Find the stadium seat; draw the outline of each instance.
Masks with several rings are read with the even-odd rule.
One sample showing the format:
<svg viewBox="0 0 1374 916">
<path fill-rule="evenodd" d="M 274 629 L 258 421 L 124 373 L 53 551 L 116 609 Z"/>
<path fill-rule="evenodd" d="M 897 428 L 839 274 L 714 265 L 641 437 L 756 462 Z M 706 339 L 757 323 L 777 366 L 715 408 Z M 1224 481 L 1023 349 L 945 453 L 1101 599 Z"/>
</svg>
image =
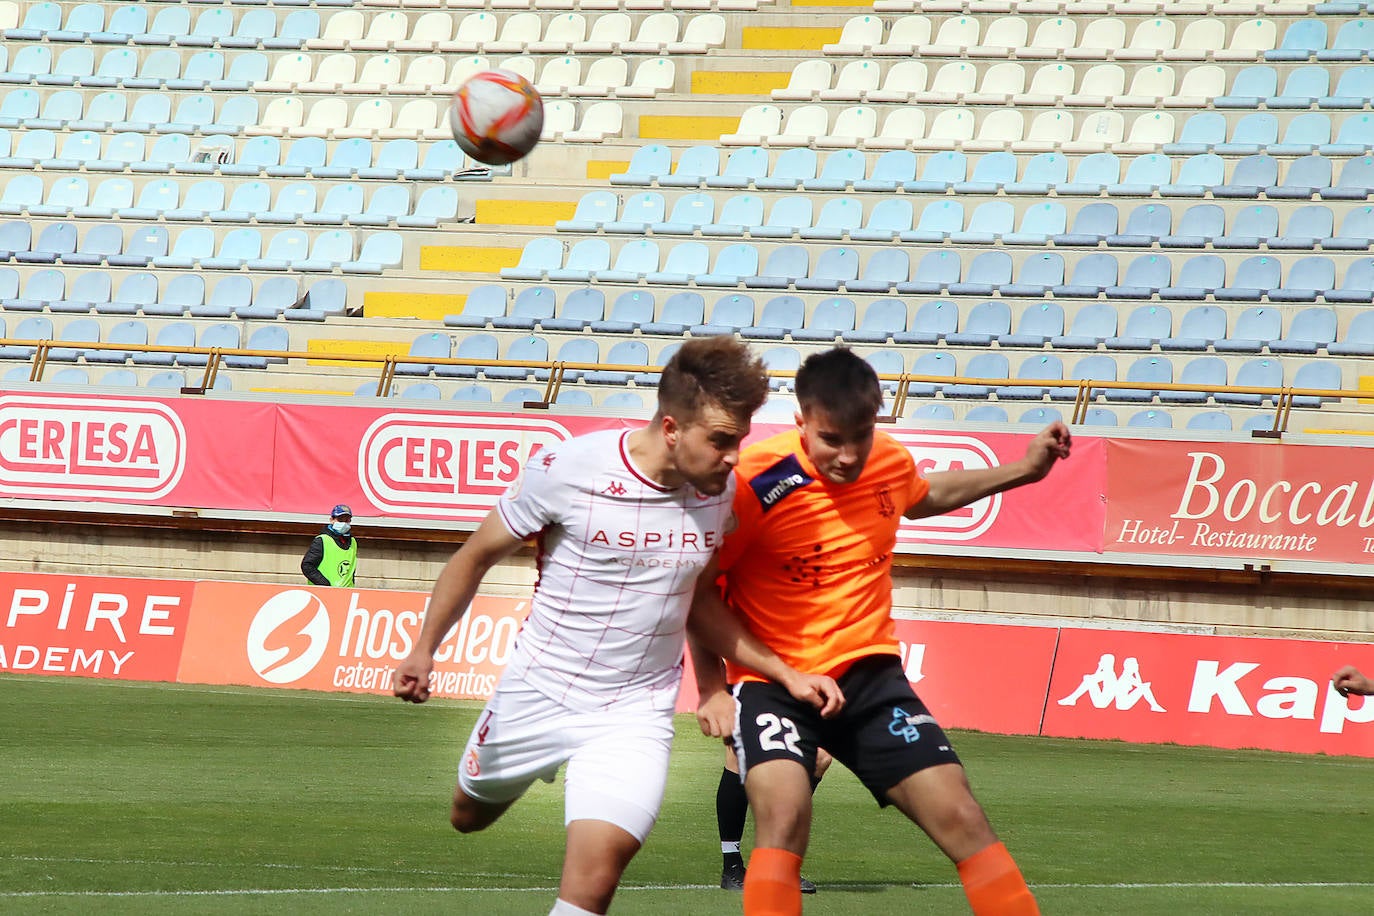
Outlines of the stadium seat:
<svg viewBox="0 0 1374 916">
<path fill-rule="evenodd" d="M 1231 384 L 1238 387 L 1253 387 L 1278 389 L 1282 387 L 1284 374 L 1282 363 L 1276 359 L 1264 358 L 1257 358 L 1244 363 L 1237 370 Z M 1276 391 L 1268 394 L 1236 392 L 1217 392 L 1213 397 L 1218 403 L 1259 406 L 1263 403 L 1274 401 L 1278 396 Z"/>
<path fill-rule="evenodd" d="M 1230 334 L 1226 337 L 1213 341 L 1213 348 L 1219 352 L 1242 353 L 1258 353 L 1271 342 L 1281 337 L 1281 313 L 1277 308 L 1260 306 L 1245 308 L 1238 316 Z"/>
<path fill-rule="evenodd" d="M 674 294 L 665 304 L 662 326 L 655 324 L 655 298 L 651 292 L 633 290 L 619 294 L 611 305 L 609 314 L 591 321 L 589 326 L 594 333 L 631 333 L 638 328 L 645 333 L 683 334 L 691 324 L 701 323 L 704 312 L 704 299 L 699 293 L 689 292 Z"/>
</svg>

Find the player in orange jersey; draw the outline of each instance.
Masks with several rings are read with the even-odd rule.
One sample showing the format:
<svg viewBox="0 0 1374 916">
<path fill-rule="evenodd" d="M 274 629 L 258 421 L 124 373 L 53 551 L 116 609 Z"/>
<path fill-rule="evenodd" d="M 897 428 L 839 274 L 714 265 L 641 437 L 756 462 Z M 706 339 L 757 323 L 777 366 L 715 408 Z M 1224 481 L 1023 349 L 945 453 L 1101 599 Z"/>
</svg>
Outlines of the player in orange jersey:
<svg viewBox="0 0 1374 916">
<path fill-rule="evenodd" d="M 916 519 L 948 512 L 998 492 L 1042 479 L 1071 450 L 1069 430 L 1055 422 L 1032 439 L 1022 460 L 992 468 L 941 471 L 921 478 L 907 449 L 874 427 L 883 396 L 875 372 L 849 349 L 835 348 L 808 356 L 797 375 L 797 429 L 754 444 L 742 452 L 734 506 L 738 524 L 719 554 L 726 601 L 741 614 L 754 634 L 797 670 L 835 677 L 847 701 L 840 715 L 825 720 L 752 670 L 698 663 L 701 728 L 710 736 L 733 734 L 749 801 L 755 813 L 756 840 L 744 887 L 744 912 L 750 916 L 801 913 L 799 877 L 811 822 L 810 775 L 820 746 L 855 773 L 882 806 L 894 805 L 925 831 L 956 866 L 976 916 L 1038 914 L 1035 899 L 971 791 L 963 769 L 945 734 L 907 682 L 900 662 L 891 613 L 891 561 L 901 517 Z M 721 587 L 703 577 L 697 584 L 696 602 L 721 603 Z"/>
</svg>

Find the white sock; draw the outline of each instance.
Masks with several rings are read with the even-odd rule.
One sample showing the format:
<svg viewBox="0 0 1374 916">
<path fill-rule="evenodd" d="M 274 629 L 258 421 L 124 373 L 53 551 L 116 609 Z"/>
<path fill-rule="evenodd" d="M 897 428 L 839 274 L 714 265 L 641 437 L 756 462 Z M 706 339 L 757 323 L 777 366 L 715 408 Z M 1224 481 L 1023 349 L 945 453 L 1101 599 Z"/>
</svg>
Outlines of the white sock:
<svg viewBox="0 0 1374 916">
<path fill-rule="evenodd" d="M 549 916 L 599 916 L 601 915 L 581 908 L 560 898 L 559 897 L 550 911 Z"/>
<path fill-rule="evenodd" d="M 721 850 L 723 854 L 740 853 L 741 849 L 741 841 L 721 841 Z"/>
</svg>

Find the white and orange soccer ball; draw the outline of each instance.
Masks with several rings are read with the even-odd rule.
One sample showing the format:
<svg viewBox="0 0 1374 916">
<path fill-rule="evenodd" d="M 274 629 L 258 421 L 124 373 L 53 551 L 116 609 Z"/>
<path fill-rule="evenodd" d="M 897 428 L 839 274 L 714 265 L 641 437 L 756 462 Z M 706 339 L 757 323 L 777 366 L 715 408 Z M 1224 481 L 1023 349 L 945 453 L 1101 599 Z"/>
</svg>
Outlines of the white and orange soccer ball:
<svg viewBox="0 0 1374 916">
<path fill-rule="evenodd" d="M 526 79 L 513 72 L 497 69 L 476 73 L 463 82 L 454 94 L 449 113 L 450 124 L 456 143 L 471 158 L 489 165 L 504 165 L 525 157 L 538 142 L 543 124 L 543 104 L 539 93 Z"/>
</svg>

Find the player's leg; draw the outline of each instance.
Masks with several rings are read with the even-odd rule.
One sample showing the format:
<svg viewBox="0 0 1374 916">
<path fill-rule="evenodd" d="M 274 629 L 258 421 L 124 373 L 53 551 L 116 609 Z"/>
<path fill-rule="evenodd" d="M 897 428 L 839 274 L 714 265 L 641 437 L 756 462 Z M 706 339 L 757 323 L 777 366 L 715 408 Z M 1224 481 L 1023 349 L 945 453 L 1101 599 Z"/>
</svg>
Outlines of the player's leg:
<svg viewBox="0 0 1374 916">
<path fill-rule="evenodd" d="M 501 684 L 477 719 L 462 756 L 450 811 L 450 823 L 461 833 L 480 831 L 494 823 L 537 779 L 551 782 L 566 757 L 559 730 L 548 723 L 559 721 L 567 712 L 542 695 L 515 685 Z"/>
<path fill-rule="evenodd" d="M 485 802 L 467 795 L 460 782 L 455 788 L 450 814 L 450 822 L 455 829 L 461 833 L 469 833 L 482 830 L 491 825 L 514 803 L 515 799 L 494 803 Z"/>
<path fill-rule="evenodd" d="M 800 867 L 810 834 L 812 775 L 816 770 L 818 713 L 796 700 L 775 683 L 746 682 L 736 688 L 738 715 L 736 745 L 755 822 L 755 840 L 744 887 L 744 912 L 750 916 L 794 916 L 801 913 Z"/>
<path fill-rule="evenodd" d="M 575 719 L 564 735 L 573 746 L 565 774 L 565 821 L 567 829 L 567 844 L 558 900 L 596 914 L 606 913 L 623 872 L 654 826 L 665 789 L 673 734 L 672 709 L 620 712 L 608 723 L 606 713 L 589 714 Z"/>
<path fill-rule="evenodd" d="M 566 832 L 567 844 L 558 895 L 559 902 L 571 904 L 586 912 L 600 914 L 607 912 L 621 876 L 641 845 L 641 841 L 621 827 L 602 820 L 580 819 L 568 823 Z M 575 913 L 579 911 L 566 909 L 562 912 Z"/>
<path fill-rule="evenodd" d="M 743 834 L 748 812 L 748 799 L 739 771 L 738 759 L 733 748 L 727 740 L 724 763 L 716 794 L 716 815 L 722 855 L 721 887 L 727 889 L 742 890 L 745 878 L 745 869 L 741 849 Z"/>
<path fill-rule="evenodd" d="M 976 916 L 1031 916 L 1040 911 L 1016 864 L 993 830 L 984 811 L 973 795 L 963 767 L 957 764 L 943 764 L 914 773 L 888 791 L 888 798 L 925 832 L 956 865 L 972 910 Z"/>
</svg>

